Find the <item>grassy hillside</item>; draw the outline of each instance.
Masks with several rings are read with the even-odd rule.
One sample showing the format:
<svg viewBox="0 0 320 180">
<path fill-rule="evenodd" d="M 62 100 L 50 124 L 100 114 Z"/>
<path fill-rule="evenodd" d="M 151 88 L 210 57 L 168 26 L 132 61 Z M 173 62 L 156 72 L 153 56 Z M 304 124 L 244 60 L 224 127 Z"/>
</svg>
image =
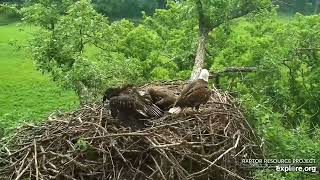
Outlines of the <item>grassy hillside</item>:
<svg viewBox="0 0 320 180">
<path fill-rule="evenodd" d="M 13 127 L 19 123 L 24 121 L 27 122 L 38 120 L 45 117 L 50 113 L 58 109 L 63 110 L 67 110 L 77 106 L 78 102 L 77 98 L 74 92 L 65 90 L 58 86 L 47 77 L 36 70 L 33 65 L 30 54 L 27 50 L 22 48 L 19 50 L 15 47 L 9 44 L 12 40 L 17 40 L 18 44 L 24 43 L 25 44 L 33 29 L 30 27 L 17 27 L 16 24 L 8 24 L 10 25 L 0 26 L 0 127 L 4 128 Z"/>
</svg>

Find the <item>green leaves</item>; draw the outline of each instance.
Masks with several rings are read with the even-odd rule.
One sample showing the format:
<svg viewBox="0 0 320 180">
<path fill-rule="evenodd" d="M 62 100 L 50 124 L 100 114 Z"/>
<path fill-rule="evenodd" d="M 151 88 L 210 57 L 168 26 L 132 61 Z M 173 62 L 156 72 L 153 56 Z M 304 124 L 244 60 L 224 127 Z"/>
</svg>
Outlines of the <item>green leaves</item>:
<svg viewBox="0 0 320 180">
<path fill-rule="evenodd" d="M 206 23 L 206 27 L 211 30 L 231 20 L 251 13 L 252 12 L 257 12 L 263 9 L 267 8 L 271 9 L 271 0 L 240 0 L 242 1 L 236 0 L 195 0 L 197 1 L 191 0 L 187 0 L 189 1 L 184 2 L 188 8 L 193 10 L 193 13 L 197 16 L 203 13 Z"/>
<path fill-rule="evenodd" d="M 156 8 L 164 5 L 155 0 L 139 0 L 135 1 L 129 0 L 93 0 L 94 5 L 97 10 L 107 16 L 113 18 L 122 18 L 127 17 L 125 18 L 132 17 L 141 17 L 141 12 L 143 11 L 147 13 L 147 14 L 151 14 Z"/>
<path fill-rule="evenodd" d="M 223 27 L 217 29 L 215 34 L 210 34 L 210 48 L 216 55 L 213 61 L 212 70 L 216 71 L 227 66 L 254 66 L 260 68 L 256 74 L 251 74 L 242 76 L 242 82 L 237 83 L 237 87 L 244 83 L 245 86 L 240 90 L 241 94 L 251 91 L 257 99 L 264 95 L 271 98 L 274 104 L 275 111 L 283 112 L 287 113 L 285 117 L 284 121 L 292 126 L 298 125 L 300 120 L 309 118 L 308 114 L 317 114 L 318 109 L 311 105 L 319 104 L 317 98 L 320 94 L 315 91 L 313 84 L 319 84 L 318 80 L 313 79 L 314 75 L 318 73 L 318 66 L 316 60 L 319 53 L 317 49 L 320 45 L 320 38 L 318 34 L 319 21 L 319 17 L 309 17 L 297 16 L 294 21 L 285 24 L 271 19 L 275 18 L 270 16 L 264 20 L 258 16 L 260 20 L 251 22 L 252 18 L 246 21 L 242 20 L 238 24 L 236 23 L 231 26 L 232 30 L 229 36 L 225 36 Z M 293 110 L 283 110 L 286 106 Z M 224 41 L 217 41 L 221 36 Z M 320 124 L 319 120 L 313 123 Z M 263 81 L 258 81 L 258 79 L 263 79 Z M 263 91 L 256 91 L 258 89 Z"/>
<path fill-rule="evenodd" d="M 21 10 L 21 14 L 23 15 L 23 19 L 25 22 L 35 24 L 47 29 L 53 30 L 55 25 L 59 19 L 60 16 L 66 13 L 68 7 L 72 5 L 76 0 L 34 0 L 36 1 L 32 1 L 31 5 L 23 8 Z"/>
<path fill-rule="evenodd" d="M 155 30 L 150 29 L 149 24 L 136 26 L 127 20 L 117 21 L 109 24 L 108 19 L 95 11 L 88 0 L 81 0 L 70 4 L 70 1 L 64 1 L 58 6 L 52 1 L 41 1 L 23 10 L 26 16 L 25 20 L 39 25 L 43 27 L 34 37 L 31 47 L 38 69 L 45 73 L 49 73 L 54 80 L 67 87 L 73 88 L 81 99 L 96 97 L 106 86 L 115 85 L 120 83 L 137 82 L 150 79 L 168 79 L 174 77 L 178 68 L 172 58 L 177 52 L 166 55 L 165 44 L 169 39 L 163 39 L 159 33 Z M 182 33 L 176 34 L 173 32 L 171 38 L 186 35 Z M 56 12 L 50 15 L 49 11 Z M 49 5 L 51 8 L 44 8 Z"/>
<path fill-rule="evenodd" d="M 75 149 L 79 150 L 80 151 L 87 151 L 90 147 L 90 143 L 87 141 L 82 139 L 78 139 L 75 145 Z"/>
<path fill-rule="evenodd" d="M 320 156 L 319 147 L 318 135 L 319 119 L 319 86 L 313 86 L 316 84 L 320 84 L 318 76 L 320 72 L 319 69 L 320 65 L 319 56 L 320 39 L 319 34 L 320 16 L 306 16 L 296 15 L 292 21 L 287 22 L 283 22 L 271 13 L 263 12 L 257 15 L 239 19 L 229 24 L 220 27 L 209 34 L 209 42 L 208 49 L 213 56 L 210 60 L 212 71 L 218 71 L 231 66 L 253 66 L 258 68 L 258 71 L 254 73 L 235 75 L 226 75 L 222 77 L 220 86 L 233 92 L 241 101 L 246 110 L 247 117 L 261 136 L 265 139 L 266 148 L 269 158 L 295 158 L 299 157 L 308 158 L 316 158 Z M 285 177 L 300 177 L 292 174 Z"/>
<path fill-rule="evenodd" d="M 134 29 L 130 32 L 127 35 L 124 41 L 125 52 L 128 57 L 132 57 L 137 58 L 141 60 L 146 60 L 146 59 L 151 51 L 162 47 L 162 43 L 160 38 L 156 33 L 142 25 L 140 25 Z"/>
</svg>

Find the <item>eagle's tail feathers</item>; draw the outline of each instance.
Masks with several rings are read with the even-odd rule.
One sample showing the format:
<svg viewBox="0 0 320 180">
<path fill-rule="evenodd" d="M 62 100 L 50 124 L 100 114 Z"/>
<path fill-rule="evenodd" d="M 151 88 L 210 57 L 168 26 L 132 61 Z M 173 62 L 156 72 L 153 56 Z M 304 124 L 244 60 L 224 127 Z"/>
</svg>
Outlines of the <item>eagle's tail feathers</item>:
<svg viewBox="0 0 320 180">
<path fill-rule="evenodd" d="M 139 113 L 145 117 L 148 117 L 148 115 L 144 112 L 141 110 L 137 110 Z"/>
<path fill-rule="evenodd" d="M 151 109 L 154 114 L 158 117 L 161 117 L 163 114 L 162 110 L 158 107 L 156 105 L 152 105 L 152 108 Z"/>
<path fill-rule="evenodd" d="M 174 108 L 170 108 L 169 113 L 173 114 L 177 114 L 181 112 L 183 110 L 179 107 L 172 107 Z"/>
</svg>

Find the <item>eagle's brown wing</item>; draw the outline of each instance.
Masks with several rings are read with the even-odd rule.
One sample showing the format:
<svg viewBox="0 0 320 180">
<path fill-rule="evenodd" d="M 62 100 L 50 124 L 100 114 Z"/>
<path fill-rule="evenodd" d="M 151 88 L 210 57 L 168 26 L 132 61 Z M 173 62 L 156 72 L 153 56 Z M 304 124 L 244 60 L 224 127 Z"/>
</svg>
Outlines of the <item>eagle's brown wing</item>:
<svg viewBox="0 0 320 180">
<path fill-rule="evenodd" d="M 160 117 L 163 116 L 163 112 L 160 108 L 147 98 L 144 97 L 140 95 L 138 91 L 135 89 L 134 88 L 133 94 L 135 99 L 137 112 L 144 114 L 145 114 L 149 117 L 148 118 L 156 117 Z"/>
<path fill-rule="evenodd" d="M 161 108 L 163 110 L 168 110 L 173 107 L 174 103 L 175 103 L 176 99 L 174 96 L 169 96 L 165 98 L 164 98 L 157 102 L 155 104 Z"/>
<path fill-rule="evenodd" d="M 115 118 L 119 119 L 119 120 L 124 126 L 129 127 L 133 129 L 140 129 L 146 127 L 145 123 L 147 122 L 142 119 L 147 119 L 148 115 L 142 111 L 139 110 L 139 105 L 137 105 L 136 99 L 130 95 L 119 95 L 121 96 L 116 96 L 111 98 L 109 102 L 110 104 L 111 115 Z"/>
<path fill-rule="evenodd" d="M 136 106 L 135 100 L 132 96 L 128 95 L 122 95 L 120 96 L 115 96 L 111 98 L 110 99 L 109 101 L 111 114 L 114 118 L 117 117 L 120 112 L 127 113 L 128 116 L 133 115 L 134 115 L 133 113 L 135 112 Z"/>
<path fill-rule="evenodd" d="M 133 88 L 133 85 L 131 84 L 126 84 L 121 87 L 113 87 L 106 89 L 105 93 L 104 91 L 103 102 L 106 102 L 104 101 L 109 100 L 113 97 L 118 96 L 122 94 L 129 94 L 129 90 Z"/>
<path fill-rule="evenodd" d="M 134 117 L 137 119 L 147 119 L 155 117 L 161 117 L 163 114 L 162 110 L 157 106 L 147 99 L 145 99 L 141 96 L 140 96 L 135 93 L 131 93 L 133 94 L 128 94 L 112 97 L 109 101 L 111 114 L 114 118 L 118 116 L 119 113 L 127 114 L 127 117 Z"/>
<path fill-rule="evenodd" d="M 158 94 L 160 93 L 157 89 L 153 88 L 149 88 L 147 91 L 147 94 L 150 95 L 151 98 L 153 103 L 155 103 L 159 101 L 163 98 L 163 94 Z"/>
<path fill-rule="evenodd" d="M 113 88 L 109 88 L 104 92 L 103 101 L 104 103 L 106 100 L 110 100 L 110 98 L 111 98 L 118 95 L 120 91 L 120 88 L 116 87 L 117 88 L 111 87 Z"/>
<path fill-rule="evenodd" d="M 173 106 L 176 100 L 176 98 L 174 94 L 167 89 L 163 89 L 149 88 L 148 91 L 148 93 L 152 99 L 153 103 L 155 104 L 163 110 L 169 110 L 169 108 Z"/>
<path fill-rule="evenodd" d="M 201 104 L 205 104 L 208 100 L 210 96 L 211 92 L 206 81 L 200 79 L 192 82 L 186 86 L 184 88 L 177 100 L 175 104 L 176 107 L 192 107 L 197 106 Z"/>
</svg>

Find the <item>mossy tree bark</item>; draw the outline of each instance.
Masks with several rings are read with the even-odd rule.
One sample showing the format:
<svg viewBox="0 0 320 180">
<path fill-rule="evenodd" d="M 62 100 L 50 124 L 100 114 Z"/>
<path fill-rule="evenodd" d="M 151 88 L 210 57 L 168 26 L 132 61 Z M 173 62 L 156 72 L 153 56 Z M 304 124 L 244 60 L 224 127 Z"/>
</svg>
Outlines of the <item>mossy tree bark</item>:
<svg viewBox="0 0 320 180">
<path fill-rule="evenodd" d="M 190 80 L 194 80 L 197 79 L 200 73 L 202 68 L 204 67 L 205 59 L 205 51 L 206 53 L 205 47 L 209 31 L 209 27 L 206 25 L 206 21 L 203 9 L 201 0 L 198 0 L 197 3 L 198 18 L 199 24 L 199 35 L 198 46 L 194 64 L 193 69 Z"/>
</svg>

